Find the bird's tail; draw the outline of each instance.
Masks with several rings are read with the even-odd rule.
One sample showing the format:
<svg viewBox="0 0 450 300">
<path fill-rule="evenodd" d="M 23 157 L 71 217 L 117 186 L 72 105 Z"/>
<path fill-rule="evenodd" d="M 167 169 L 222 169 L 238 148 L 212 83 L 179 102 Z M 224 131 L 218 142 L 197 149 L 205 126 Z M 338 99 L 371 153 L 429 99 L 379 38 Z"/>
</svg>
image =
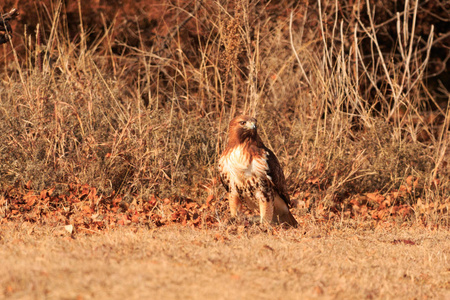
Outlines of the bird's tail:
<svg viewBox="0 0 450 300">
<path fill-rule="evenodd" d="M 274 222 L 278 224 L 287 224 L 293 227 L 297 227 L 298 225 L 298 223 L 290 211 L 287 211 L 287 213 L 285 212 L 281 214 L 274 215 Z"/>
<path fill-rule="evenodd" d="M 299 225 L 298 224 L 296 220 L 289 210 L 288 206 L 287 205 L 281 197 L 276 193 L 275 195 L 274 204 L 273 223 L 278 224 L 287 224 L 293 227 L 297 227 Z"/>
</svg>

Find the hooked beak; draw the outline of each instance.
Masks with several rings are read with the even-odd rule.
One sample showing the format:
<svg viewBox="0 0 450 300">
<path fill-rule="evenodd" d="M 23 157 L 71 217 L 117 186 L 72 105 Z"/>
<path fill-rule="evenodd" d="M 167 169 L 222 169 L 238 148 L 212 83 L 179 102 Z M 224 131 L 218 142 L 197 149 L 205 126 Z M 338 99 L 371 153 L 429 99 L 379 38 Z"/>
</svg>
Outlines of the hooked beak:
<svg viewBox="0 0 450 300">
<path fill-rule="evenodd" d="M 252 130 L 256 129 L 256 123 L 252 121 L 248 121 L 247 123 L 246 121 L 245 128 L 246 128 L 250 130 Z"/>
</svg>

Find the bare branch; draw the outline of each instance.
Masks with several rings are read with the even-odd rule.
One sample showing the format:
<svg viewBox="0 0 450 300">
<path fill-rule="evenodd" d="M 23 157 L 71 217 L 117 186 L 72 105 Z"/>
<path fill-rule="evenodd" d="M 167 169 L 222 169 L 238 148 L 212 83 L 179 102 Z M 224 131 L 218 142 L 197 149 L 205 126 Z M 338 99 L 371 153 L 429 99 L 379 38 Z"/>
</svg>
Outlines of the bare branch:
<svg viewBox="0 0 450 300">
<path fill-rule="evenodd" d="M 0 33 L 0 44 L 4 44 L 5 43 L 9 40 L 9 36 L 12 32 L 12 29 L 9 23 L 11 21 L 15 19 L 19 14 L 18 10 L 14 7 L 11 11 L 2 15 L 0 21 L 0 32 L 4 32 L 5 33 Z"/>
</svg>

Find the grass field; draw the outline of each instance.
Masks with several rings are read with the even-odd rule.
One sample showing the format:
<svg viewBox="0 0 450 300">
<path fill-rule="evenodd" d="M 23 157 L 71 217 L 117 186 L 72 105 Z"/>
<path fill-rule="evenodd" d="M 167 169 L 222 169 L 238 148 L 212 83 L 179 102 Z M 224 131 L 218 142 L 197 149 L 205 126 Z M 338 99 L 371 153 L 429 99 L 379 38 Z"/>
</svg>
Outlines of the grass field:
<svg viewBox="0 0 450 300">
<path fill-rule="evenodd" d="M 2 226 L 0 237 L 0 263 L 2 267 L 0 278 L 0 297 L 11 299 L 181 299 L 416 299 L 448 299 L 450 295 L 450 233 L 444 230 L 431 231 L 418 228 L 352 229 L 349 225 L 331 229 L 328 225 L 323 228 L 313 225 L 301 229 L 263 232 L 258 226 L 242 231 L 237 227 L 209 230 L 199 230 L 178 226 L 171 226 L 153 230 L 141 228 L 133 230 L 128 228 L 88 235 L 79 235 L 72 239 L 62 228 L 19 225 L 15 227 Z"/>
</svg>

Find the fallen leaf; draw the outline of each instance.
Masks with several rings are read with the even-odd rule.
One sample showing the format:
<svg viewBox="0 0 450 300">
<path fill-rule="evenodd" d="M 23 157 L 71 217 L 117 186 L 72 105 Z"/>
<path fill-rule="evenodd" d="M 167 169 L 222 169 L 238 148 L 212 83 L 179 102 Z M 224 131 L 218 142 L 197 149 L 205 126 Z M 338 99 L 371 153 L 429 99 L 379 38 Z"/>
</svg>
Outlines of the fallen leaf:
<svg viewBox="0 0 450 300">
<path fill-rule="evenodd" d="M 401 243 L 409 245 L 415 245 L 417 244 L 413 241 L 406 239 L 396 239 L 392 241 L 392 244 L 401 244 Z"/>
</svg>

